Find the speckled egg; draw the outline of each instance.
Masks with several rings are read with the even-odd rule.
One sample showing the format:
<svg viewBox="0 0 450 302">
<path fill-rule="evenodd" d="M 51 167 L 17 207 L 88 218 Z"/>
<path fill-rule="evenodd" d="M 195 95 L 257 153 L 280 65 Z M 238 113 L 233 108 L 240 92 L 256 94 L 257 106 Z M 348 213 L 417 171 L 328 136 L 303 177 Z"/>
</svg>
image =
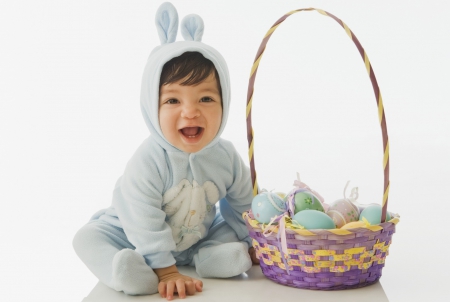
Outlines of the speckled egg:
<svg viewBox="0 0 450 302">
<path fill-rule="evenodd" d="M 263 223 L 269 223 L 272 217 L 280 215 L 285 212 L 285 203 L 281 197 L 277 193 L 269 192 L 262 192 L 254 197 L 252 203 L 251 209 L 254 217 L 258 222 Z"/>
<path fill-rule="evenodd" d="M 381 223 L 381 219 L 382 209 L 381 205 L 375 204 L 373 205 L 368 206 L 361 212 L 360 217 L 360 221 L 364 218 L 372 225 L 380 224 Z M 391 216 L 389 212 L 387 212 L 386 219 L 388 222 L 391 218 Z"/>
<path fill-rule="evenodd" d="M 294 220 L 307 229 L 335 229 L 336 227 L 332 219 L 328 215 L 323 212 L 316 210 L 303 210 L 294 215 L 293 220 Z"/>
<path fill-rule="evenodd" d="M 314 196 L 311 192 L 301 189 L 295 189 L 288 194 L 285 199 L 286 201 L 292 198 L 293 198 L 295 206 L 294 214 L 304 210 L 316 210 L 321 212 L 325 212 L 323 206 L 316 196 Z"/>
<path fill-rule="evenodd" d="M 332 203 L 327 211 L 327 215 L 330 216 L 338 228 L 340 228 L 344 225 L 348 223 L 353 221 L 357 221 L 359 217 L 359 211 L 356 205 L 355 205 L 347 199 L 339 199 Z"/>
</svg>

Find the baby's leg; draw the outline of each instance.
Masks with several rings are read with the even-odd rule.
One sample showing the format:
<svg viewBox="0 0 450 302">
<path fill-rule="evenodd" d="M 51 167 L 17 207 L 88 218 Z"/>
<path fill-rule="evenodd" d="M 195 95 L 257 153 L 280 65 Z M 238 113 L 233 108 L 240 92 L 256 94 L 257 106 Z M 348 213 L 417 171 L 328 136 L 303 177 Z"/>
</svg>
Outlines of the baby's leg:
<svg viewBox="0 0 450 302">
<path fill-rule="evenodd" d="M 134 247 L 128 240 L 122 229 L 116 227 L 104 222 L 97 220 L 92 220 L 78 231 L 73 240 L 73 245 L 77 254 L 84 263 L 99 280 L 106 285 L 118 291 L 122 291 L 127 294 L 132 295 L 143 295 L 156 293 L 159 280 L 151 268 L 146 264 L 144 259 L 141 255 L 134 251 Z"/>
<path fill-rule="evenodd" d="M 222 218 L 219 213 L 215 219 L 212 226 L 209 231 L 208 236 L 193 247 L 193 259 L 190 265 L 195 265 L 198 276 L 206 278 L 227 278 L 239 275 L 252 267 L 252 262 L 248 252 L 248 243 L 240 241 L 232 228 Z"/>
</svg>

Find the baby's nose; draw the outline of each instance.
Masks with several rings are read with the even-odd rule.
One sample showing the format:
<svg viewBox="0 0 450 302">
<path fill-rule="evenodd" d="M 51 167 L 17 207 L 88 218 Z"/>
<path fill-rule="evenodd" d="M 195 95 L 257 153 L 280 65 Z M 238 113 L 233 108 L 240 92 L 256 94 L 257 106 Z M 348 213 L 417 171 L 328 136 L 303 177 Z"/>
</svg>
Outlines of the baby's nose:
<svg viewBox="0 0 450 302">
<path fill-rule="evenodd" d="M 184 118 L 193 119 L 191 118 L 196 118 L 200 116 L 200 112 L 197 106 L 189 104 L 190 105 L 187 105 L 183 106 L 183 109 L 181 115 Z"/>
</svg>

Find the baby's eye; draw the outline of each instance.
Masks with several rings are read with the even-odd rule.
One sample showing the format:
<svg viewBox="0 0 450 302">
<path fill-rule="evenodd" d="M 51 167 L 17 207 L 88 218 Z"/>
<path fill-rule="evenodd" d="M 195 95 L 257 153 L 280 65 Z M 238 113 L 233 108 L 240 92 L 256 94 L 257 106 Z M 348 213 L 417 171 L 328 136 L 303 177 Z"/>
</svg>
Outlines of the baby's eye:
<svg viewBox="0 0 450 302">
<path fill-rule="evenodd" d="M 204 102 L 211 102 L 214 100 L 212 98 L 208 97 L 204 97 L 199 101 Z"/>
<path fill-rule="evenodd" d="M 174 99 L 170 99 L 166 101 L 166 104 L 177 104 L 178 102 L 178 100 Z"/>
</svg>

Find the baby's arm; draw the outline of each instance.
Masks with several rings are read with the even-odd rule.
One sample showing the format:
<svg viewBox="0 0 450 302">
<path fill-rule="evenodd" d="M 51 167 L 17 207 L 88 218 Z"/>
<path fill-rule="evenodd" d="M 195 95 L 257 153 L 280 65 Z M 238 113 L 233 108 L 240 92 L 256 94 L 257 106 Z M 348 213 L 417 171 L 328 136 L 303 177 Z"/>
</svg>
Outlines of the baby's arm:
<svg viewBox="0 0 450 302">
<path fill-rule="evenodd" d="M 253 249 L 251 239 L 249 236 L 247 228 L 241 214 L 250 209 L 253 196 L 250 173 L 250 169 L 246 166 L 234 147 L 230 142 L 224 142 L 223 146 L 227 149 L 231 163 L 231 173 L 233 176 L 233 181 L 227 189 L 227 196 L 219 202 L 220 210 L 222 216 L 237 234 L 240 240 L 247 242 L 251 259 L 254 264 L 259 264 L 254 248 Z"/>
<path fill-rule="evenodd" d="M 172 300 L 174 293 L 178 293 L 179 298 L 184 298 L 188 295 L 194 295 L 196 291 L 201 293 L 203 285 L 202 281 L 180 274 L 176 266 L 172 264 L 172 266 L 166 268 L 154 269 L 155 272 L 159 279 L 158 291 L 160 295 L 168 300 Z"/>
</svg>

